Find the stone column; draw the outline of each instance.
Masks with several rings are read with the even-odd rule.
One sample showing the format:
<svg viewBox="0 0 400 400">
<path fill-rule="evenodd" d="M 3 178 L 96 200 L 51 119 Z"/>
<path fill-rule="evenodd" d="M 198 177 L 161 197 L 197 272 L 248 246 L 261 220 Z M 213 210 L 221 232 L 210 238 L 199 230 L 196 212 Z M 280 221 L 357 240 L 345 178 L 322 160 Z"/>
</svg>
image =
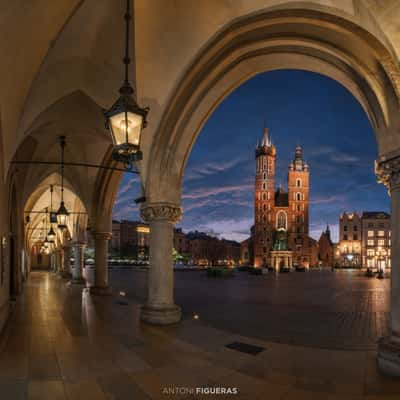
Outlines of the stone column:
<svg viewBox="0 0 400 400">
<path fill-rule="evenodd" d="M 181 208 L 175 204 L 165 203 L 144 204 L 141 209 L 141 215 L 144 220 L 150 224 L 150 243 L 149 254 L 150 262 L 148 276 L 148 296 L 146 304 L 142 307 L 141 316 L 142 320 L 149 323 L 162 325 L 175 323 L 181 320 L 181 311 L 180 307 L 174 304 L 173 291 L 173 261 L 172 257 L 173 243 L 173 226 L 180 220 L 182 213 Z"/>
<path fill-rule="evenodd" d="M 55 254 L 53 251 L 50 255 L 50 264 L 51 270 L 52 272 L 56 272 Z"/>
<path fill-rule="evenodd" d="M 400 157 L 390 158 L 388 162 L 384 159 L 380 159 L 376 164 L 376 171 L 378 178 L 378 182 L 383 183 L 388 187 L 391 200 L 391 296 L 391 332 L 390 337 L 380 338 L 378 348 L 378 365 L 380 370 L 384 373 L 393 376 L 400 376 Z"/>
<path fill-rule="evenodd" d="M 57 274 L 62 274 L 62 250 L 59 248 L 58 247 L 55 251 L 55 260 L 56 270 Z"/>
<path fill-rule="evenodd" d="M 108 284 L 108 243 L 112 235 L 110 232 L 97 232 L 92 233 L 94 239 L 95 251 L 95 285 L 89 288 L 91 294 L 103 295 L 107 295 L 112 294 L 112 291 Z"/>
<path fill-rule="evenodd" d="M 62 249 L 62 276 L 65 278 L 70 278 L 71 276 L 71 264 L 70 260 L 71 256 L 71 246 L 69 245 L 65 245 Z"/>
<path fill-rule="evenodd" d="M 84 250 L 86 246 L 86 244 L 85 243 L 75 242 L 73 244 L 74 264 L 72 270 L 72 279 L 71 283 L 76 284 L 85 284 L 85 279 L 83 278 L 84 256 Z"/>
</svg>

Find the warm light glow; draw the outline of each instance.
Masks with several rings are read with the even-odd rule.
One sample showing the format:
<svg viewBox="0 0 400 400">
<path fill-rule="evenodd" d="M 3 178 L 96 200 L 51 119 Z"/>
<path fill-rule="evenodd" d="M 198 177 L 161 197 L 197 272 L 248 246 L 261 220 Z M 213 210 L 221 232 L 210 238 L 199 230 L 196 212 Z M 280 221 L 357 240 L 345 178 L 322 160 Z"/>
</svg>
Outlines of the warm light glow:
<svg viewBox="0 0 400 400">
<path fill-rule="evenodd" d="M 137 232 L 140 233 L 150 233 L 150 228 L 146 226 L 138 226 L 136 229 Z"/>
<path fill-rule="evenodd" d="M 127 142 L 135 146 L 139 146 L 139 142 L 143 119 L 144 118 L 140 115 L 129 112 L 126 113 L 128 119 L 125 119 L 125 111 L 110 117 L 110 122 L 113 134 L 114 144 L 118 146 Z"/>
</svg>

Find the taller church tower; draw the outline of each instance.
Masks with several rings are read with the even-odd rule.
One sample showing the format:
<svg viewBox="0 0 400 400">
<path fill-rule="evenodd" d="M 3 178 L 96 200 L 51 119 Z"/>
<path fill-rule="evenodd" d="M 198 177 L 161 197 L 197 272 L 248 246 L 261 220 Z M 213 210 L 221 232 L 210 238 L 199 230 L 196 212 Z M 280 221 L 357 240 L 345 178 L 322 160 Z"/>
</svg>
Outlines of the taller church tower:
<svg viewBox="0 0 400 400">
<path fill-rule="evenodd" d="M 264 128 L 264 135 L 262 140 L 257 143 L 255 156 L 256 160 L 255 189 L 255 216 L 254 235 L 255 239 L 254 248 L 254 262 L 255 266 L 259 266 L 266 265 L 269 257 L 269 252 L 273 239 L 271 229 L 267 229 L 271 225 L 275 203 L 275 167 L 276 149 L 272 142 L 268 132 L 268 128 Z"/>
</svg>

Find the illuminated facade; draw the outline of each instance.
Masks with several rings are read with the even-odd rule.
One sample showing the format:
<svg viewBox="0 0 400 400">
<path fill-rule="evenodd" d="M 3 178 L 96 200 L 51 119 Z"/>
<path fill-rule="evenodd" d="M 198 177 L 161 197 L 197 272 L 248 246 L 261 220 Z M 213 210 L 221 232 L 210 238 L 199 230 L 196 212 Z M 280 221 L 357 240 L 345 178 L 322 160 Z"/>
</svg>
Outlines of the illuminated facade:
<svg viewBox="0 0 400 400">
<path fill-rule="evenodd" d="M 340 215 L 339 226 L 339 242 L 335 254 L 335 263 L 339 266 L 346 267 L 361 268 L 362 263 L 361 250 L 362 220 L 360 215 L 356 213 L 347 213 L 345 212 Z"/>
<path fill-rule="evenodd" d="M 342 267 L 365 268 L 371 268 L 376 270 L 390 268 L 390 248 L 391 244 L 390 215 L 385 212 L 363 212 L 362 214 L 352 213 L 345 213 L 341 214 L 339 224 L 339 242 L 335 249 L 335 265 Z"/>
<path fill-rule="evenodd" d="M 283 267 L 298 266 L 309 267 L 311 263 L 311 252 L 309 243 L 309 168 L 302 156 L 302 148 L 297 146 L 294 160 L 289 164 L 288 179 L 288 189 L 286 193 L 281 186 L 275 191 L 275 169 L 276 149 L 269 136 L 267 128 L 264 128 L 264 138 L 258 144 L 256 148 L 255 202 L 255 218 L 253 242 L 254 250 L 254 266 L 259 267 L 264 266 Z"/>
<path fill-rule="evenodd" d="M 390 268 L 390 254 L 391 240 L 390 215 L 385 212 L 364 212 L 362 216 L 362 266 L 365 268 L 370 268 L 378 270 L 383 269 Z"/>
</svg>

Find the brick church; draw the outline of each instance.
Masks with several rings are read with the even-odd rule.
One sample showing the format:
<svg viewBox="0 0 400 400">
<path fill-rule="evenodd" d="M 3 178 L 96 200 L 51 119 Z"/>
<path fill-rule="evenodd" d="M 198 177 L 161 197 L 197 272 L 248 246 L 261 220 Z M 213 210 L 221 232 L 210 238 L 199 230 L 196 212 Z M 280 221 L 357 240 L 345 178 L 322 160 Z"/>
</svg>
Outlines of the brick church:
<svg viewBox="0 0 400 400">
<path fill-rule="evenodd" d="M 296 147 L 294 159 L 289 165 L 286 191 L 281 187 L 275 189 L 275 174 L 276 148 L 272 142 L 266 127 L 262 140 L 258 142 L 256 149 L 255 202 L 255 222 L 252 232 L 254 267 L 272 267 L 276 269 L 283 267 L 309 267 L 313 259 L 312 254 L 315 241 L 309 237 L 309 166 L 303 158 L 301 146 Z"/>
</svg>

